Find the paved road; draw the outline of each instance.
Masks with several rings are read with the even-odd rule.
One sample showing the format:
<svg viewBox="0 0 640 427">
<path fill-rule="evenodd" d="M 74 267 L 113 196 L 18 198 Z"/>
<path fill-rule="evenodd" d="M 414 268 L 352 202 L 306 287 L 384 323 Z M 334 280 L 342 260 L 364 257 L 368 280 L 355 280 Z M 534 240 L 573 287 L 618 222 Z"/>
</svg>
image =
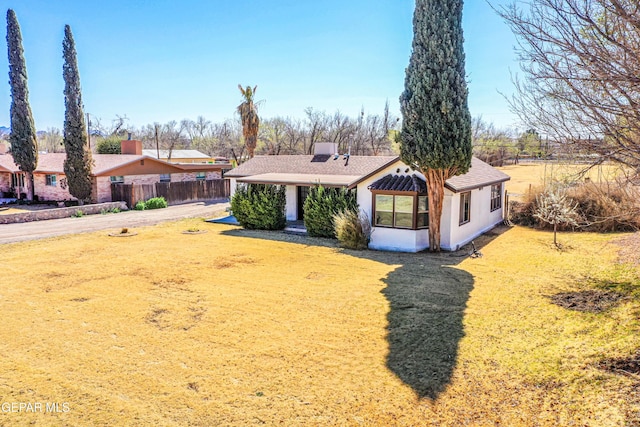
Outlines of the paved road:
<svg viewBox="0 0 640 427">
<path fill-rule="evenodd" d="M 0 224 L 0 244 L 45 238 L 63 235 L 97 231 L 114 228 L 135 227 L 153 225 L 163 222 L 195 217 L 211 218 L 221 215 L 229 205 L 225 200 L 216 202 L 199 202 L 170 206 L 165 209 L 161 209 L 145 211 L 129 211 L 116 214 L 98 215 L 90 215 L 78 218 L 71 218 L 55 219 L 14 224 Z"/>
</svg>

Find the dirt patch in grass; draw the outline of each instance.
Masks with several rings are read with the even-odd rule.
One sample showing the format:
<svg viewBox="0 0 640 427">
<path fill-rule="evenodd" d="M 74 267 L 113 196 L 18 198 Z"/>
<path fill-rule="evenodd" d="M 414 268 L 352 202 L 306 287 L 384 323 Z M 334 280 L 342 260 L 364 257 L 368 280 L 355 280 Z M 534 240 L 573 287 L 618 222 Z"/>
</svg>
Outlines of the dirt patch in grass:
<svg viewBox="0 0 640 427">
<path fill-rule="evenodd" d="M 555 304 L 564 308 L 577 311 L 597 313 L 605 311 L 617 305 L 625 296 L 616 292 L 596 290 L 585 290 L 583 291 L 560 293 L 552 296 L 551 301 Z"/>
<path fill-rule="evenodd" d="M 640 348 L 635 353 L 628 357 L 624 358 L 613 358 L 602 360 L 598 365 L 599 368 L 610 372 L 617 373 L 633 374 L 633 378 L 640 382 Z"/>
<path fill-rule="evenodd" d="M 640 232 L 635 232 L 613 242 L 621 248 L 618 255 L 618 261 L 621 263 L 637 265 L 640 265 Z"/>
</svg>

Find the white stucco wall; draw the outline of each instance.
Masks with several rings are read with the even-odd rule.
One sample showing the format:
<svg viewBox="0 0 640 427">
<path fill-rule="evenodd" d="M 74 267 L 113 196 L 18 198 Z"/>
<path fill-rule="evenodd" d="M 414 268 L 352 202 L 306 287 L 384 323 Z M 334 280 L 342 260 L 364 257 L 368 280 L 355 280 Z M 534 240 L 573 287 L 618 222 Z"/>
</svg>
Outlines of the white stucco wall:
<svg viewBox="0 0 640 427">
<path fill-rule="evenodd" d="M 293 221 L 297 219 L 297 187 L 292 185 L 286 185 L 286 202 L 285 213 L 287 221 Z"/>
<path fill-rule="evenodd" d="M 428 230 L 412 230 L 391 228 L 375 227 L 369 244 L 369 249 L 403 252 L 417 252 L 425 249 L 429 247 L 428 238 Z"/>
<path fill-rule="evenodd" d="M 502 222 L 502 208 L 491 212 L 491 185 L 471 190 L 471 213 L 470 222 L 459 226 L 460 193 L 455 193 L 446 188 L 441 221 L 441 249 L 446 250 L 455 250 Z M 373 249 L 412 252 L 420 251 L 429 248 L 428 230 L 407 230 L 390 228 L 372 227 L 373 231 L 369 247 Z M 403 162 L 397 162 L 364 181 L 358 185 L 358 202 L 361 209 L 371 221 L 372 215 L 372 194 L 367 187 L 387 174 L 400 175 L 415 175 L 425 178 L 422 174 L 416 171 L 404 172 L 408 168 Z M 501 194 L 504 199 L 504 182 L 501 186 Z"/>
<path fill-rule="evenodd" d="M 451 218 L 450 229 L 446 237 L 443 232 L 441 243 L 442 249 L 455 250 L 502 222 L 504 201 L 503 199 L 501 208 L 491 212 L 491 186 L 482 187 L 484 188 L 471 190 L 470 222 L 459 226 L 460 193 L 453 194 L 449 191 L 450 199 L 448 217 Z M 504 199 L 504 183 L 500 184 L 501 190 L 501 197 Z M 443 209 L 443 218 L 445 218 L 445 214 Z"/>
</svg>

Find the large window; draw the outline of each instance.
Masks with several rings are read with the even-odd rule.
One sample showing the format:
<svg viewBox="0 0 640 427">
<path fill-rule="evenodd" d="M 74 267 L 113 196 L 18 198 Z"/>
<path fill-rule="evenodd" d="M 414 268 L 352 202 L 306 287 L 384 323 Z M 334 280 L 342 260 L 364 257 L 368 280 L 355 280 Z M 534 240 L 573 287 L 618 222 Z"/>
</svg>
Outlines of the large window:
<svg viewBox="0 0 640 427">
<path fill-rule="evenodd" d="M 47 174 L 45 177 L 47 186 L 56 186 L 56 180 L 57 182 L 56 175 L 52 174 L 51 174 Z"/>
<path fill-rule="evenodd" d="M 470 204 L 471 192 L 465 192 L 460 194 L 460 216 L 459 225 L 467 224 L 470 220 Z"/>
<path fill-rule="evenodd" d="M 11 186 L 15 188 L 16 187 L 23 187 L 25 186 L 24 181 L 24 174 L 20 173 L 15 173 L 11 175 Z"/>
<path fill-rule="evenodd" d="M 502 207 L 501 202 L 501 184 L 496 184 L 491 186 L 491 211 L 494 211 L 501 208 Z"/>
<path fill-rule="evenodd" d="M 419 196 L 416 194 L 407 195 L 375 194 L 374 199 L 374 226 L 381 227 L 402 228 L 409 229 L 428 228 L 428 201 L 427 196 Z"/>
</svg>

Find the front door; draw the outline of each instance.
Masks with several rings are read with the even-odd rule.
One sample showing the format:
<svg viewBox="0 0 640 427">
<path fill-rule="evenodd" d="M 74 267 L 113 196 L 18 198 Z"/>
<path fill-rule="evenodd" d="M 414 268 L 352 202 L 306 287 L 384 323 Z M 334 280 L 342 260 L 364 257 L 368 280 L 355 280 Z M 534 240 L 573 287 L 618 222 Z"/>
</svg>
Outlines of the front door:
<svg viewBox="0 0 640 427">
<path fill-rule="evenodd" d="M 311 187 L 305 186 L 297 186 L 297 220 L 304 220 L 304 203 L 309 193 L 309 188 Z"/>
</svg>

